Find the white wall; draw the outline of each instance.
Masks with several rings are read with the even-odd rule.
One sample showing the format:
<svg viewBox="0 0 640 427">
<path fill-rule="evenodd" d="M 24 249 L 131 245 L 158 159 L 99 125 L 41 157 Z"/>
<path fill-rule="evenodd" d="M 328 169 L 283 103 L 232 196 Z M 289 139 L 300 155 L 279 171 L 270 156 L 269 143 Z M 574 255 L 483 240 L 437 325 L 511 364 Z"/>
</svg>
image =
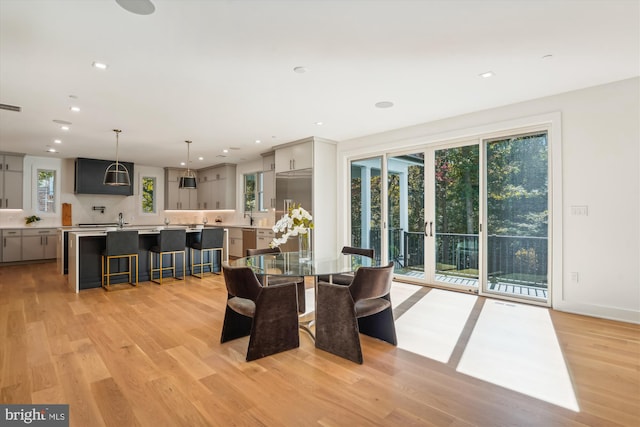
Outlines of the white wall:
<svg viewBox="0 0 640 427">
<path fill-rule="evenodd" d="M 553 230 L 553 238 L 562 245 L 553 268 L 562 272 L 552 284 L 552 304 L 555 309 L 640 323 L 640 275 L 638 266 L 640 257 L 640 78 L 622 81 L 401 129 L 341 142 L 338 147 L 339 178 L 338 212 L 347 212 L 349 182 L 347 173 L 348 157 L 363 156 L 495 131 L 514 125 L 534 125 L 541 116 L 558 117 L 562 129 L 554 129 L 555 143 L 561 142 L 561 165 L 554 165 L 554 173 L 560 173 L 562 199 L 558 200 L 562 214 Z M 572 216 L 570 207 L 588 205 L 588 216 Z M 347 221 L 339 223 L 338 234 L 348 244 Z M 571 272 L 579 272 L 579 282 L 570 282 Z"/>
</svg>

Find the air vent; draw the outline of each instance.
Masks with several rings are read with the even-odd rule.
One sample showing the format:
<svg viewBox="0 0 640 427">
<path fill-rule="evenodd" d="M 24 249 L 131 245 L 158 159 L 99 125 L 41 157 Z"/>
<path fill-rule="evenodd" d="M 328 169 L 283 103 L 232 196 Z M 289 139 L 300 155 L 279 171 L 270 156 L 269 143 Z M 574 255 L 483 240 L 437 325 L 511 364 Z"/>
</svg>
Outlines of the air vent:
<svg viewBox="0 0 640 427">
<path fill-rule="evenodd" d="M 0 109 L 6 110 L 10 111 L 21 112 L 21 107 L 12 105 L 4 104 L 0 104 Z"/>
</svg>

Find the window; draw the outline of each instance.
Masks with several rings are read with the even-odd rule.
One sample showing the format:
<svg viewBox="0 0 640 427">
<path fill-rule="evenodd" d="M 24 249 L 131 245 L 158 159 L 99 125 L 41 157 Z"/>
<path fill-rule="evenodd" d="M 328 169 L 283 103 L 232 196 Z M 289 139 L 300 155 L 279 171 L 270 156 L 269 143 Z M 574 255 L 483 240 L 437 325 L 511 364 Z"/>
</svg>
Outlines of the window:
<svg viewBox="0 0 640 427">
<path fill-rule="evenodd" d="M 256 210 L 257 206 L 256 204 L 257 196 L 257 173 L 250 174 L 244 174 L 244 211 L 248 212 Z"/>
<path fill-rule="evenodd" d="M 156 177 L 143 177 L 142 180 L 142 213 L 156 213 L 156 200 L 155 196 L 156 182 Z"/>
<path fill-rule="evenodd" d="M 263 172 L 257 172 L 244 175 L 244 202 L 243 206 L 244 212 L 258 211 L 263 212 L 268 210 L 271 200 L 267 197 L 265 201 L 265 177 Z"/>
<path fill-rule="evenodd" d="M 55 213 L 56 193 L 55 189 L 56 185 L 55 179 L 56 175 L 56 170 L 49 170 L 37 169 L 37 211 L 44 213 Z"/>
</svg>

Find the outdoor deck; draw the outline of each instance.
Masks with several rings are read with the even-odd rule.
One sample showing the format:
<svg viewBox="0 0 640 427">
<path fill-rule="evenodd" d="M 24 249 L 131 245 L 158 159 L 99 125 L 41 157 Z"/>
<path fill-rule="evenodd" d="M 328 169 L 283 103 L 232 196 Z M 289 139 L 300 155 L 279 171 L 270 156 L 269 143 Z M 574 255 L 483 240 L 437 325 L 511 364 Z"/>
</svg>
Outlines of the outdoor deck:
<svg viewBox="0 0 640 427">
<path fill-rule="evenodd" d="M 489 289 L 496 292 L 515 295 L 526 296 L 543 299 L 548 299 L 548 290 L 543 288 L 502 282 L 497 283 L 492 283 L 489 285 Z M 448 275 L 436 274 L 436 280 L 437 282 L 461 286 L 466 286 L 474 288 L 478 288 L 478 280 L 470 278 L 460 277 Z M 406 270 L 399 274 L 413 278 L 424 279 L 424 273 L 416 270 Z"/>
</svg>

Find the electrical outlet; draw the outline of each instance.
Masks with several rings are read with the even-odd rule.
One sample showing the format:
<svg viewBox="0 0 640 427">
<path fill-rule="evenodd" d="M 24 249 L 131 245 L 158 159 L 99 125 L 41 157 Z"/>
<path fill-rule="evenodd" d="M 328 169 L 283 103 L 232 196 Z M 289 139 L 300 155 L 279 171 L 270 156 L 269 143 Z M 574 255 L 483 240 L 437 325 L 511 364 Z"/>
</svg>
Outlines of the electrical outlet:
<svg viewBox="0 0 640 427">
<path fill-rule="evenodd" d="M 571 206 L 571 214 L 574 216 L 588 216 L 588 206 L 584 205 L 579 206 L 577 205 L 573 205 L 575 206 Z"/>
<path fill-rule="evenodd" d="M 579 281 L 579 276 L 578 272 L 571 272 L 571 281 L 575 283 L 578 283 Z"/>
</svg>

